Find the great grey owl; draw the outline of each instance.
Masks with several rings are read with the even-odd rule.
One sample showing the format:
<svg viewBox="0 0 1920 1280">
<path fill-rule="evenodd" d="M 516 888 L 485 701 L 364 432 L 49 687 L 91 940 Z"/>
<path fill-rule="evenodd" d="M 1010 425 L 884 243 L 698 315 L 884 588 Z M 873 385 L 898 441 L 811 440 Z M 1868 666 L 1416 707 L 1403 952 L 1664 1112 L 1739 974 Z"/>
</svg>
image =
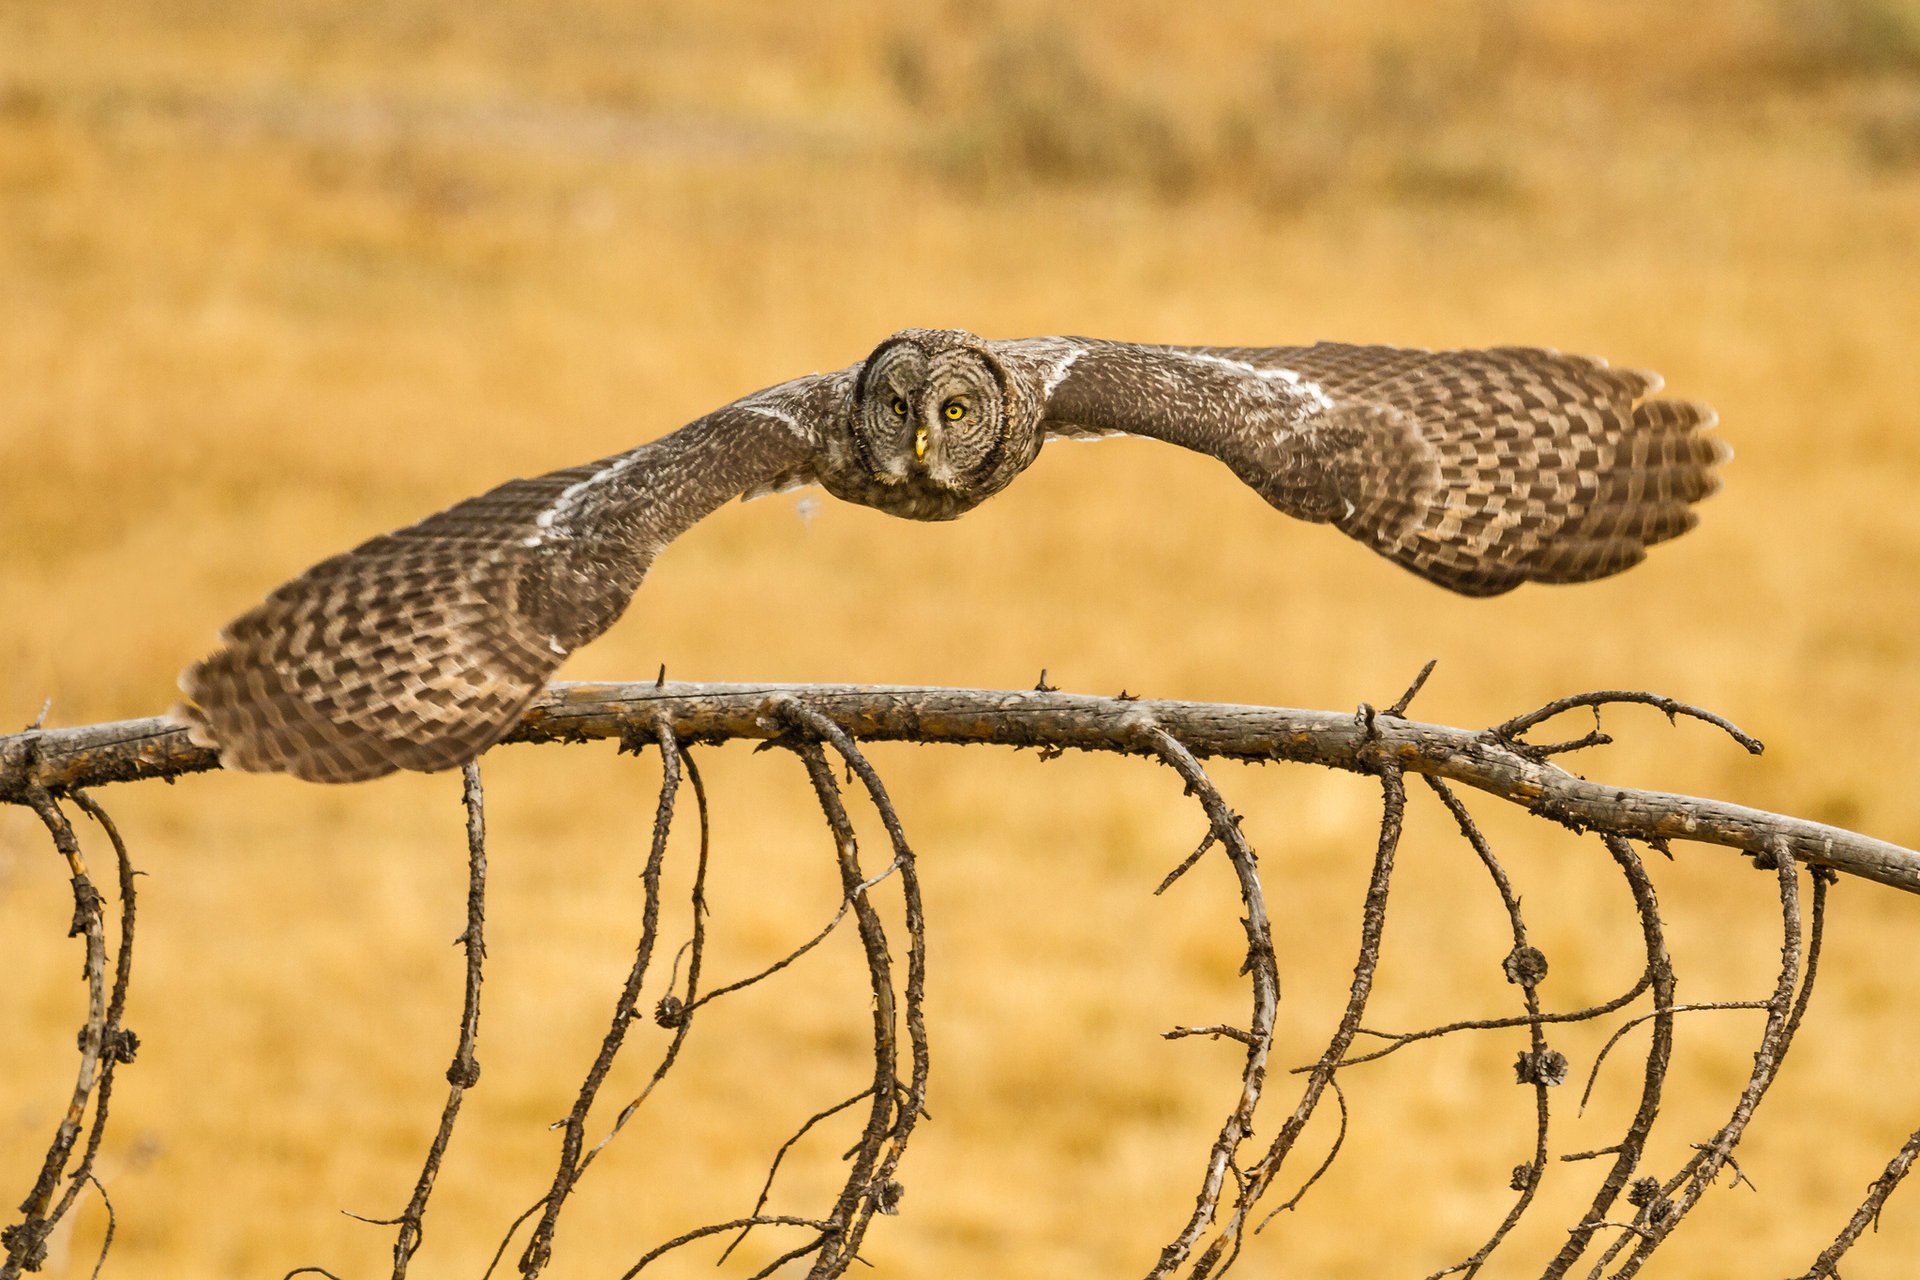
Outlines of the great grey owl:
<svg viewBox="0 0 1920 1280">
<path fill-rule="evenodd" d="M 1656 376 L 1537 348 L 1433 351 L 1325 343 L 1293 348 L 1166 347 L 1062 337 L 989 342 L 959 330 L 900 331 L 850 368 L 798 378 L 740 399 L 656 441 L 594 463 L 509 483 L 310 568 L 225 628 L 220 649 L 182 674 L 183 703 L 173 713 L 229 767 L 336 782 L 461 765 L 506 735 L 568 654 L 597 637 L 621 615 L 657 553 L 725 501 L 816 482 L 837 497 L 915 520 L 951 520 L 1005 488 L 1052 438 L 1132 433 L 1213 455 L 1284 514 L 1332 526 L 1427 579 L 1464 595 L 1491 596 L 1528 581 L 1577 582 L 1616 573 L 1643 559 L 1645 548 L 1686 531 L 1730 450 L 1706 433 L 1715 416 L 1699 403 L 1649 398 L 1661 385 Z"/>
</svg>

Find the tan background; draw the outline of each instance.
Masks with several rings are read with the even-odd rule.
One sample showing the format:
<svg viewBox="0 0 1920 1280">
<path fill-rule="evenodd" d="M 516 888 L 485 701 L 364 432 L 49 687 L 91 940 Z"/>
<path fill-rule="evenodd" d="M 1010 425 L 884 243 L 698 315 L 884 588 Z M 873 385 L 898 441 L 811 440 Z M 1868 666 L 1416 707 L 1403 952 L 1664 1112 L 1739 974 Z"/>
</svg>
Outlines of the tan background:
<svg viewBox="0 0 1920 1280">
<path fill-rule="evenodd" d="M 1285 523 L 1211 462 L 1143 442 L 1056 447 L 1010 492 L 955 526 L 915 526 L 825 500 L 809 517 L 792 496 L 723 511 L 663 558 L 629 618 L 565 675 L 1029 685 L 1043 665 L 1068 689 L 1340 707 L 1391 699 L 1428 656 L 1442 659 L 1421 713 L 1479 725 L 1582 687 L 1648 687 L 1713 705 L 1772 744 L 1752 761 L 1704 730 L 1624 712 L 1594 775 L 1720 795 L 1920 843 L 1910 750 L 1920 573 L 1920 7 L 1894 0 L 1668 3 L 944 4 L 909 14 L 886 5 L 52 3 L 0 0 L 0 721 L 74 723 L 155 713 L 223 621 L 307 562 L 498 481 L 625 448 L 757 386 L 852 360 L 907 323 L 1187 342 L 1546 343 L 1660 369 L 1675 393 L 1716 403 L 1739 454 L 1699 531 L 1618 580 L 1473 603 L 1424 585 L 1324 530 Z M 111 1275 L 273 1277 L 300 1263 L 381 1274 L 389 1236 L 338 1214 L 396 1212 L 428 1136 L 455 1027 L 462 862 L 454 780 L 410 777 L 339 790 L 217 775 L 105 793 L 147 872 L 132 1025 L 144 1037 L 99 1168 L 120 1213 Z M 1162 1027 L 1245 1015 L 1231 883 L 1214 863 L 1159 901 L 1148 892 L 1201 830 L 1170 774 L 1141 765 L 957 750 L 879 751 L 922 853 L 933 920 L 934 1115 L 906 1165 L 907 1212 L 869 1237 L 879 1275 L 1121 1275 L 1142 1270 L 1185 1211 L 1235 1071 L 1232 1047 L 1159 1041 Z M 549 1178 L 554 1120 L 597 1041 L 637 929 L 635 878 L 657 770 L 598 748 L 504 751 L 488 762 L 496 837 L 482 1080 L 456 1139 L 416 1275 L 477 1275 L 506 1222 Z M 1798 1274 L 1919 1117 L 1920 903 L 1855 883 L 1839 892 L 1824 995 L 1740 1159 L 1760 1192 L 1717 1190 L 1671 1249 L 1665 1275 Z M 770 1151 L 801 1117 L 858 1087 L 866 1006 L 850 937 L 780 983 L 708 1011 L 673 1081 L 596 1168 L 564 1224 L 555 1276 L 615 1275 L 657 1239 L 747 1210 Z M 1248 1257 L 1250 1274 L 1420 1275 L 1472 1250 L 1503 1212 L 1531 1137 L 1510 1034 L 1447 1043 L 1347 1076 L 1355 1128 L 1335 1172 Z M 1264 858 L 1283 951 L 1283 1060 L 1311 1058 L 1342 993 L 1370 842 L 1371 783 L 1292 770 L 1220 771 Z M 28 814 L 0 814 L 0 1172 L 22 1193 L 70 1079 L 79 997 L 64 878 Z M 717 802 L 711 975 L 733 977 L 785 951 L 831 912 L 830 856 L 793 761 L 734 749 L 703 756 Z M 1496 903 L 1426 803 L 1410 827 L 1374 1026 L 1512 1011 Z M 1624 892 L 1598 849 L 1496 824 L 1554 967 L 1545 994 L 1562 1008 L 1623 990 L 1636 970 Z M 1724 851 L 1689 848 L 1656 869 L 1688 999 L 1761 996 L 1777 949 L 1769 884 Z M 1686 1017 L 1659 1169 L 1721 1122 L 1749 1065 L 1755 1014 Z M 1592 1166 L 1559 1166 L 1501 1275 L 1529 1274 L 1590 1193 Z M 1920 1245 L 1920 1205 L 1898 1197 L 1847 1276 L 1898 1276 Z M 1560 1151 L 1612 1141 L 1637 1073 L 1627 1056 L 1582 1121 L 1563 1098 Z M 778 1204 L 817 1206 L 845 1140 L 811 1145 Z M 49 1274 L 85 1275 L 104 1220 L 88 1199 Z M 647 1025 L 609 1091 L 624 1100 L 663 1038 Z M 1584 1068 L 1599 1036 L 1555 1036 Z M 771 1257 L 772 1233 L 725 1272 Z"/>
</svg>

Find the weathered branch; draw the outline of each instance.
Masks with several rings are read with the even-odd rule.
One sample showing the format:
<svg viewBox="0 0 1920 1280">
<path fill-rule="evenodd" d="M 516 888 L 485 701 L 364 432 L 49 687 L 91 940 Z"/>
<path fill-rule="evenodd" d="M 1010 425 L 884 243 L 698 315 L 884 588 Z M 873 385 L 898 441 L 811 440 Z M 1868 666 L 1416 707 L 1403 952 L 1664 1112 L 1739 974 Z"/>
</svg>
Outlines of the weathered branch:
<svg viewBox="0 0 1920 1280">
<path fill-rule="evenodd" d="M 484 930 L 486 864 L 484 791 L 478 765 L 470 763 L 463 770 L 462 804 L 465 810 L 469 865 L 466 927 L 455 941 L 465 949 L 466 979 L 455 1055 L 445 1074 L 450 1088 L 437 1130 L 408 1204 L 399 1218 L 383 1224 L 400 1227 L 394 1247 L 393 1280 L 403 1280 L 413 1257 L 424 1238 L 424 1215 L 467 1089 L 478 1083 L 480 1067 L 475 1054 L 479 1025 L 479 1001 L 485 953 Z"/>
<path fill-rule="evenodd" d="M 506 741 L 648 740 L 663 726 L 688 743 L 775 738 L 788 730 L 777 708 L 796 698 L 859 740 L 999 744 L 1147 754 L 1143 726 L 1163 728 L 1199 757 L 1302 762 L 1373 775 L 1386 766 L 1472 786 L 1569 825 L 1648 841 L 1689 840 L 1764 854 L 1782 840 L 1796 859 L 1920 893 L 1920 853 L 1847 830 L 1715 800 L 1594 783 L 1530 756 L 1531 749 L 1493 731 L 1467 730 L 1390 717 L 1243 705 L 1100 697 L 1047 691 L 997 691 L 921 687 L 643 682 L 635 684 L 566 683 L 554 685 Z M 36 787 L 48 792 L 148 777 L 172 777 L 218 767 L 214 752 L 190 744 L 183 729 L 162 718 L 0 736 L 0 801 L 24 801 Z M 1663 710 L 1676 705 L 1650 695 L 1633 695 Z M 1552 704 L 1589 705 L 1589 695 Z"/>
<path fill-rule="evenodd" d="M 558 1219 L 578 1180 L 673 1068 L 695 1015 L 713 1001 L 782 974 L 852 918 L 867 962 L 873 1047 L 870 1082 L 848 1099 L 818 1111 L 777 1151 L 751 1215 L 685 1232 L 641 1255 L 628 1276 L 687 1243 L 762 1226 L 802 1226 L 805 1235 L 754 1272 L 756 1280 L 803 1261 L 822 1280 L 847 1272 L 874 1217 L 900 1208 L 899 1163 L 926 1103 L 929 1054 L 924 1012 L 927 932 L 915 857 L 888 791 L 862 749 L 862 740 L 1037 747 L 1045 759 L 1071 748 L 1155 759 L 1175 770 L 1206 815 L 1206 835 L 1155 892 L 1163 891 L 1219 846 L 1239 882 L 1253 1007 L 1248 1022 L 1174 1028 L 1167 1038 L 1231 1038 L 1247 1049 L 1233 1105 L 1209 1151 L 1193 1210 L 1150 1274 L 1217 1280 L 1237 1262 L 1250 1225 L 1297 1206 L 1344 1146 L 1349 1111 L 1339 1077 L 1354 1067 L 1454 1033 L 1523 1032 L 1514 1081 L 1531 1087 L 1529 1158 L 1512 1169 L 1510 1207 L 1477 1249 L 1429 1278 L 1478 1275 L 1540 1199 L 1541 1182 L 1568 1163 L 1613 1158 L 1543 1275 L 1631 1278 L 1709 1191 L 1723 1166 L 1744 1182 L 1733 1152 L 1774 1080 L 1806 1011 L 1820 956 L 1828 890 L 1838 870 L 1920 893 L 1920 854 L 1849 832 L 1712 800 L 1607 786 L 1566 773 L 1554 760 L 1610 741 L 1600 717 L 1625 704 L 1711 725 L 1751 752 L 1761 744 L 1713 713 L 1656 695 L 1619 691 L 1573 695 L 1479 732 L 1409 721 L 1404 714 L 1425 673 L 1385 713 L 1363 703 L 1356 714 L 1059 694 L 1044 683 L 1033 692 L 783 685 L 573 685 L 551 689 L 508 741 L 557 744 L 610 737 L 631 751 L 657 744 L 663 763 L 636 954 L 607 1031 L 568 1115 L 552 1186 L 506 1231 L 489 1276 L 526 1223 L 536 1222 L 517 1268 L 527 1278 L 547 1269 Z M 0 736 L 0 800 L 34 807 L 73 874 L 76 933 L 86 935 L 89 999 L 79 1084 L 18 1223 L 0 1234 L 0 1280 L 39 1266 L 48 1234 L 93 1176 L 116 1062 L 130 1060 L 134 1039 L 120 1028 L 131 958 L 133 874 L 123 841 L 83 787 L 111 781 L 175 776 L 218 766 L 177 729 L 157 720 Z M 1370 775 L 1381 785 L 1380 834 L 1362 913 L 1358 953 L 1345 1011 L 1319 1059 L 1301 1067 L 1302 1096 L 1256 1161 L 1240 1160 L 1261 1119 L 1281 981 L 1259 866 L 1235 813 L 1201 760 L 1292 761 Z M 825 926 L 773 965 L 703 992 L 709 835 L 707 794 L 687 744 L 752 739 L 791 750 L 806 768 L 839 862 L 841 902 Z M 1365 1027 L 1411 774 L 1422 775 L 1493 882 L 1510 924 L 1497 961 L 1525 1007 L 1518 1015 L 1456 1019 L 1404 1034 Z M 1582 1009 L 1546 1011 L 1547 956 L 1531 943 L 1520 892 L 1451 782 L 1473 787 L 1577 832 L 1594 832 L 1626 878 L 1645 943 L 1645 965 L 1625 994 Z M 1779 884 L 1782 961 L 1769 999 L 1679 1003 L 1657 900 L 1635 840 L 1664 853 L 1676 838 L 1742 849 Z M 1683 1011 L 1735 1008 L 1765 1011 L 1767 1026 L 1730 1119 L 1664 1180 L 1642 1165 L 1672 1066 L 1674 1017 Z M 639 1007 L 661 933 L 661 873 L 681 778 L 698 800 L 701 838 L 691 897 L 691 936 L 675 956 L 654 1019 L 673 1034 L 651 1078 L 591 1149 L 583 1129 Z M 1591 1063 L 1588 1086 L 1626 1033 L 1652 1022 L 1639 1104 L 1616 1142 L 1552 1159 L 1550 1097 L 1570 1076 L 1568 1057 L 1548 1043 L 1550 1029 L 1622 1012 L 1651 992 L 1652 1009 L 1629 1014 Z M 468 980 L 448 1103 L 412 1200 L 396 1225 L 394 1276 L 403 1274 L 422 1237 L 426 1204 L 464 1089 L 474 1083 L 484 861 L 477 766 L 469 766 Z M 771 1190 L 785 1158 L 811 1129 L 864 1102 L 864 1120 L 831 1210 L 815 1218 L 770 1212 Z M 119 860 L 124 929 L 112 996 L 107 998 L 104 914 L 62 804 L 74 803 L 103 826 Z M 1278 1173 L 1328 1091 L 1340 1106 L 1339 1134 L 1293 1198 L 1260 1216 Z M 1829 1277 L 1920 1152 L 1919 1134 L 1896 1157 L 1808 1275 Z M 843 792 L 858 777 L 886 833 L 893 859 L 868 877 Z M 898 885 L 908 953 L 902 985 L 873 890 Z M 1594 718 L 1585 736 L 1542 744 L 1525 736 L 1555 716 L 1578 710 Z M 1812 907 L 1803 930 L 1799 869 L 1811 867 Z M 69 1169 L 91 1097 L 95 1117 L 76 1167 Z M 1357 1036 L 1386 1043 L 1356 1054 Z"/>
<path fill-rule="evenodd" d="M 91 880 L 74 830 L 56 800 L 44 790 L 29 792 L 28 801 L 46 826 L 57 849 L 69 866 L 75 908 L 67 935 L 84 939 L 85 955 L 83 973 L 88 989 L 88 1015 L 78 1037 L 80 1065 L 71 1097 L 31 1191 L 21 1203 L 22 1220 L 0 1231 L 0 1247 L 6 1251 L 0 1262 L 0 1280 L 15 1280 L 24 1271 L 38 1271 L 47 1257 L 47 1240 L 73 1199 L 69 1194 L 55 1203 L 56 1190 L 69 1161 L 90 1102 L 99 1107 L 96 1091 L 102 1082 L 102 1056 L 111 1057 L 104 915 L 101 896 Z M 99 1123 L 86 1148 L 81 1176 L 85 1176 L 98 1143 Z M 122 884 L 130 873 L 122 861 Z M 116 851 L 125 854 L 116 834 Z"/>
</svg>

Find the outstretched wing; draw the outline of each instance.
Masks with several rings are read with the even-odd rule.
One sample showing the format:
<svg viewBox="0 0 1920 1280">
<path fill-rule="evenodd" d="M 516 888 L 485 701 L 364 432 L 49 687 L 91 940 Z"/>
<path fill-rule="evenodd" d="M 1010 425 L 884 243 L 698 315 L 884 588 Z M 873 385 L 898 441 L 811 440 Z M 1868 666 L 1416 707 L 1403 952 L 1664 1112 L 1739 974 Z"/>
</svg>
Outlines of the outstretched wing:
<svg viewBox="0 0 1920 1280">
<path fill-rule="evenodd" d="M 1062 338 L 1001 344 L 1002 355 L 1045 392 L 1045 427 L 1061 437 L 1122 431 L 1157 438 L 1216 456 L 1278 509 L 1301 518 L 1330 524 L 1425 578 L 1466 595 L 1494 595 L 1527 581 L 1577 582 L 1614 574 L 1644 559 L 1645 549 L 1694 526 L 1692 505 L 1718 489 L 1715 467 L 1731 455 L 1724 443 L 1706 433 L 1716 420 L 1710 408 L 1692 402 L 1651 398 L 1662 385 L 1658 376 L 1541 348 L 1435 351 L 1325 343 L 1305 348 L 1176 348 Z"/>
<path fill-rule="evenodd" d="M 667 542 L 730 498 L 807 460 L 823 415 L 837 411 L 848 385 L 844 373 L 812 376 L 748 397 L 649 445 L 598 462 L 508 484 L 313 566 L 225 628 L 220 649 L 182 674 L 183 702 L 173 710 L 199 744 L 218 748 L 227 768 L 286 772 L 313 781 L 343 782 L 379 776 L 397 769 L 436 770 L 467 762 L 507 733 L 570 651 L 601 634 L 623 611 L 656 554 Z"/>
</svg>

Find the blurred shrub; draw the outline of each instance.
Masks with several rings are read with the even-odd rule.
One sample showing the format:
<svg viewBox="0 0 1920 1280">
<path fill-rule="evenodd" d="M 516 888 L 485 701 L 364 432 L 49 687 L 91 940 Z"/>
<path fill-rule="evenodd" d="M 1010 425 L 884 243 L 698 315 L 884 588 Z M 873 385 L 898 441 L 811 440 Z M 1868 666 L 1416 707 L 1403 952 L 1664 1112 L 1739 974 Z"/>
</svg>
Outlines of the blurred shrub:
<svg viewBox="0 0 1920 1280">
<path fill-rule="evenodd" d="M 1856 135 L 1861 156 L 1872 169 L 1889 172 L 1920 172 L 1920 91 L 1878 103 L 1865 110 L 1856 126 Z"/>
<path fill-rule="evenodd" d="M 1833 76 L 1882 73 L 1920 74 L 1920 0 L 1777 0 L 1787 70 L 1810 76 Z"/>
<path fill-rule="evenodd" d="M 1195 139 L 1171 110 L 1147 97 L 1117 90 L 1093 72 L 1078 46 L 1055 28 L 1031 33 L 1002 32 L 994 36 L 968 77 L 935 83 L 933 60 L 919 42 L 898 41 L 891 68 L 897 90 L 918 109 L 932 112 L 938 122 L 931 147 L 939 166 L 963 183 L 1012 177 L 1044 183 L 1141 185 L 1173 195 L 1189 190 L 1206 164 Z"/>
<path fill-rule="evenodd" d="M 1522 186 L 1489 95 L 1502 77 L 1487 66 L 1487 41 L 1463 49 L 1413 50 L 1383 42 L 1363 75 L 1341 82 L 1310 78 L 1287 49 L 1270 54 L 1266 79 L 1205 106 L 1131 82 L 1123 87 L 1061 29 L 994 31 L 975 49 L 955 48 L 953 39 L 902 34 L 889 45 L 886 70 L 896 93 L 920 121 L 912 145 L 938 172 L 966 187 L 1019 181 L 1037 185 L 1145 189 L 1171 199 L 1224 191 L 1276 209 L 1294 208 L 1339 194 L 1455 203 L 1509 200 Z"/>
</svg>

